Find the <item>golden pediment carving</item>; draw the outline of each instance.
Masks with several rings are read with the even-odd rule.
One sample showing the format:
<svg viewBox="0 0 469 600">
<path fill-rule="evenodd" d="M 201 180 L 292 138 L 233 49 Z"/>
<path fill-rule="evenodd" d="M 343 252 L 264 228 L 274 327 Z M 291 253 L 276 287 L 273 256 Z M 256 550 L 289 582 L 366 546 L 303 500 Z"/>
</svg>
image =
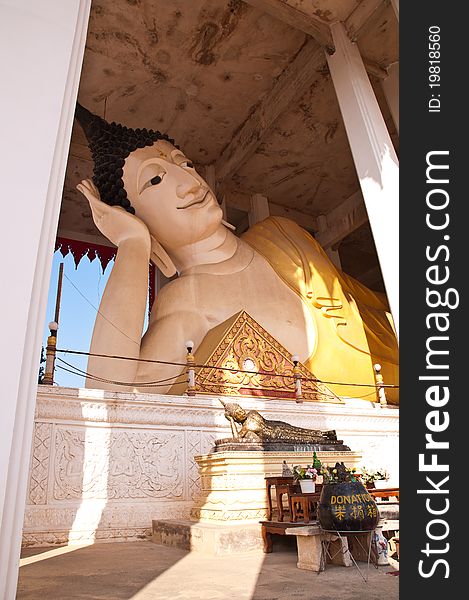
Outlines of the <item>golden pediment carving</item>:
<svg viewBox="0 0 469 600">
<path fill-rule="evenodd" d="M 205 365 L 196 368 L 196 394 L 239 396 L 295 400 L 295 388 L 293 376 L 293 364 L 290 353 L 254 319 L 245 311 L 241 311 L 209 331 L 194 356 L 196 365 Z M 314 381 L 315 377 L 305 366 L 299 363 L 302 380 L 302 395 L 304 401 L 342 403 L 341 399 L 337 396 L 324 384 Z M 181 384 L 170 389 L 170 394 L 182 394 L 187 386 L 182 389 Z"/>
</svg>

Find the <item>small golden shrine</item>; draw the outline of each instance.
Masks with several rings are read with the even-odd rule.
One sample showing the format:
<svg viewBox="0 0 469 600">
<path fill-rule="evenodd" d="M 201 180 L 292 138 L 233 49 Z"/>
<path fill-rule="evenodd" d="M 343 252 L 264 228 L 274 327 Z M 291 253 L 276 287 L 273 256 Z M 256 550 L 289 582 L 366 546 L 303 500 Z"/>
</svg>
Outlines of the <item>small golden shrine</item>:
<svg viewBox="0 0 469 600">
<path fill-rule="evenodd" d="M 239 396 L 282 399 L 295 399 L 295 383 L 293 375 L 294 364 L 290 353 L 245 311 L 240 311 L 224 322 L 209 331 L 194 356 L 196 365 L 195 390 L 197 394 Z M 302 382 L 302 396 L 304 401 L 342 403 L 341 399 L 322 383 L 315 381 L 315 375 L 300 363 L 298 363 Z M 169 393 L 179 395 L 185 392 L 188 384 L 182 383 L 173 386 Z"/>
</svg>

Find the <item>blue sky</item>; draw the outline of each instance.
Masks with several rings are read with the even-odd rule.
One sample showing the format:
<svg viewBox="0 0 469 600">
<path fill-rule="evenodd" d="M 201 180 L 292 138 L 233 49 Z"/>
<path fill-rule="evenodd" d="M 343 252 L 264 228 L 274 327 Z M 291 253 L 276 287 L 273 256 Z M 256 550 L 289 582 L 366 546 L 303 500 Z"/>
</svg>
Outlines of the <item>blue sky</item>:
<svg viewBox="0 0 469 600">
<path fill-rule="evenodd" d="M 64 261 L 64 271 L 58 333 L 57 338 L 57 347 L 61 349 L 70 349 L 88 352 L 97 311 L 91 305 L 98 308 L 102 294 L 113 265 L 113 260 L 108 265 L 103 275 L 100 261 L 96 258 L 91 264 L 86 255 L 81 261 L 77 270 L 71 252 L 64 259 L 58 250 L 54 255 L 43 336 L 43 346 L 47 346 L 48 328 L 48 323 L 54 319 L 59 267 L 60 263 Z M 69 368 L 57 359 L 54 381 L 57 385 L 71 387 L 84 387 L 84 378 L 64 371 L 60 367 Z M 57 354 L 61 358 L 83 370 L 86 370 L 87 356 Z"/>
</svg>

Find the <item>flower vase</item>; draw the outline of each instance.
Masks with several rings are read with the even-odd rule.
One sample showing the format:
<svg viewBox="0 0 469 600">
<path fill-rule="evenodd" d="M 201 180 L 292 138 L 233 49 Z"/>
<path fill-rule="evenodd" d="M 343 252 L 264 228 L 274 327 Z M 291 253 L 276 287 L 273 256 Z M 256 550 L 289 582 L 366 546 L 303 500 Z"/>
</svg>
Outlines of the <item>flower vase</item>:
<svg viewBox="0 0 469 600">
<path fill-rule="evenodd" d="M 385 489 L 387 486 L 388 488 L 388 483 L 386 480 L 382 479 L 378 480 L 376 480 L 374 481 L 375 489 Z"/>
<path fill-rule="evenodd" d="M 304 479 L 299 481 L 302 493 L 314 493 L 315 491 L 315 482 L 311 479 Z"/>
</svg>

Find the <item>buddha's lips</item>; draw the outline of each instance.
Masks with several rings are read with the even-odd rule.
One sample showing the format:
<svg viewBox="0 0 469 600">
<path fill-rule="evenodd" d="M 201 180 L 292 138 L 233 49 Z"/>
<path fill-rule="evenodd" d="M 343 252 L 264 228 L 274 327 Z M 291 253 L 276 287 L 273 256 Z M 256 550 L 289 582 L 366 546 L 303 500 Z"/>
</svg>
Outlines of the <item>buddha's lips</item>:
<svg viewBox="0 0 469 600">
<path fill-rule="evenodd" d="M 195 205 L 203 203 L 206 199 L 210 191 L 209 189 L 206 189 L 201 197 L 195 198 L 189 202 L 185 205 L 180 207 L 177 207 L 177 209 L 185 209 Z"/>
</svg>

